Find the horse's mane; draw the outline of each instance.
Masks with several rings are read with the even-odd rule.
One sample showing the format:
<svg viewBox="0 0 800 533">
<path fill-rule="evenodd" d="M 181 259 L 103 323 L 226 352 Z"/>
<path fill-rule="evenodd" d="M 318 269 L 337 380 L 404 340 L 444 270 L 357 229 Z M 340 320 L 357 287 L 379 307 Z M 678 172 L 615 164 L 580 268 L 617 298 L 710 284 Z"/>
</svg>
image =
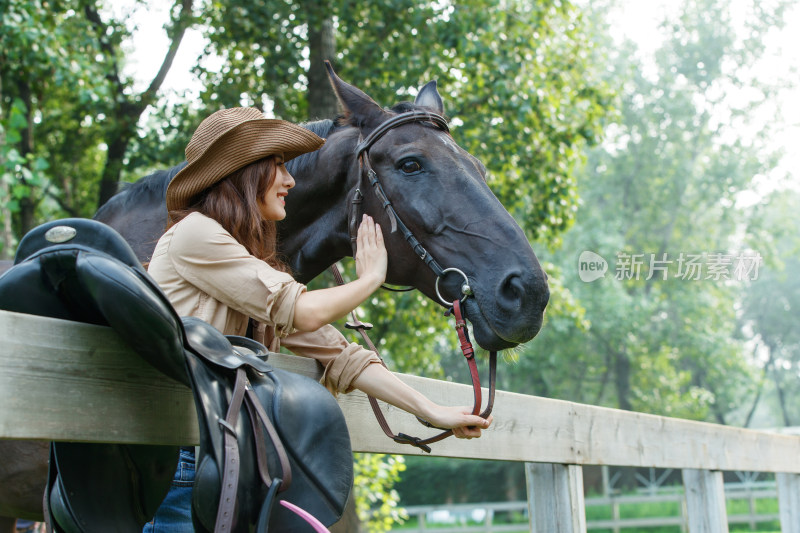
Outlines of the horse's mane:
<svg viewBox="0 0 800 533">
<path fill-rule="evenodd" d="M 94 218 L 102 220 L 106 214 L 113 216 L 113 212 L 118 209 L 125 210 L 132 208 L 140 203 L 143 197 L 149 197 L 157 200 L 165 198 L 167 186 L 173 177 L 186 165 L 185 161 L 168 169 L 158 170 L 132 183 L 124 183 L 119 191 L 95 213 Z"/>
<path fill-rule="evenodd" d="M 303 154 L 288 162 L 287 166 L 291 174 L 302 174 L 304 170 L 315 167 L 319 153 L 317 150 Z M 303 127 L 322 138 L 326 140 L 336 127 L 338 121 L 327 119 L 316 121 L 302 124 Z"/>
</svg>

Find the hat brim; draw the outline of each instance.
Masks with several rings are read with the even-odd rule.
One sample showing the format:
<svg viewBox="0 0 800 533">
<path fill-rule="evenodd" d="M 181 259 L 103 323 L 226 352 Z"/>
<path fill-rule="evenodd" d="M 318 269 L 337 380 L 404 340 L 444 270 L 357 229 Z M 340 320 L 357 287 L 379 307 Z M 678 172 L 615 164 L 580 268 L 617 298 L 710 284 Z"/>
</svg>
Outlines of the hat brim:
<svg viewBox="0 0 800 533">
<path fill-rule="evenodd" d="M 167 188 L 166 201 L 168 211 L 186 208 L 193 197 L 235 171 L 247 165 L 270 155 L 283 154 L 284 161 L 288 161 L 303 154 L 319 149 L 325 141 L 314 133 L 293 123 L 277 119 L 255 119 L 239 124 L 218 138 L 195 160 L 191 162 L 174 176 Z"/>
</svg>

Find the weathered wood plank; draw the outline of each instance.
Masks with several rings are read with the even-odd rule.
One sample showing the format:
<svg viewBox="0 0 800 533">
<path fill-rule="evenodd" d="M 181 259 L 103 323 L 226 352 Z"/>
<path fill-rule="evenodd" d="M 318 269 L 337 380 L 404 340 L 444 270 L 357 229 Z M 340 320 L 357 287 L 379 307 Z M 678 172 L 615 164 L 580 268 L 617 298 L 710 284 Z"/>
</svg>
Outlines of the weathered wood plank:
<svg viewBox="0 0 800 533">
<path fill-rule="evenodd" d="M 0 311 L 0 438 L 13 438 L 193 444 L 198 440 L 190 392 L 149 368 L 108 328 Z M 495 422 L 480 440 L 448 439 L 434 445 L 434 455 L 564 464 L 599 464 L 723 470 L 744 470 L 800 473 L 800 437 L 776 434 L 628 412 L 498 391 L 494 410 Z M 425 453 L 390 441 L 380 431 L 364 394 L 357 392 L 339 397 L 356 450 L 389 453 Z M 470 386 L 404 375 L 399 377 L 439 403 L 471 405 L 472 395 Z M 388 405 L 383 408 L 394 431 L 426 436 L 434 431 L 421 427 L 412 416 Z M 321 371 L 315 361 L 278 353 L 271 358 L 274 365 L 318 377 Z"/>
<path fill-rule="evenodd" d="M 586 525 L 582 467 L 577 465 L 534 463 L 526 463 L 527 490 L 529 503 L 529 511 L 532 533 L 586 533 Z"/>
<path fill-rule="evenodd" d="M 689 533 L 725 533 L 729 531 L 728 526 L 725 495 L 722 472 L 696 469 L 684 469 L 682 473 L 685 492 Z"/>
<path fill-rule="evenodd" d="M 782 533 L 800 533 L 800 475 L 792 473 L 779 473 L 775 476 L 778 490 L 779 512 Z"/>
</svg>

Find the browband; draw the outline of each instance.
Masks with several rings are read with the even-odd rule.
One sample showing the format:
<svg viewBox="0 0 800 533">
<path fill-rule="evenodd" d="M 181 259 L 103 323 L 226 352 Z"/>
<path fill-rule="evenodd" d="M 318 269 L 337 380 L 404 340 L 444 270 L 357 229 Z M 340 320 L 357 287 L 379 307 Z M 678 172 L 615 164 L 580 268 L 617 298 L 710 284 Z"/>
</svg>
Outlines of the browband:
<svg viewBox="0 0 800 533">
<path fill-rule="evenodd" d="M 445 118 L 438 114 L 426 111 L 419 110 L 415 110 L 396 115 L 382 123 L 357 145 L 355 150 L 356 156 L 360 156 L 365 150 L 367 150 L 386 133 L 390 130 L 401 125 L 414 122 L 430 122 L 445 132 L 449 133 L 449 128 L 448 123 Z"/>
</svg>

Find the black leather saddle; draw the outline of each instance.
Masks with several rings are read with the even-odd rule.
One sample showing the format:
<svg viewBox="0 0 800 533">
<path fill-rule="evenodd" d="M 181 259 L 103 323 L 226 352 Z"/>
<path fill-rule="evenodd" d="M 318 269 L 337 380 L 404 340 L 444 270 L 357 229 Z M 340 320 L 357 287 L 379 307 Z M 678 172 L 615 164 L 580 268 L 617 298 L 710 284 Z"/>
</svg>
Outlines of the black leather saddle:
<svg viewBox="0 0 800 533">
<path fill-rule="evenodd" d="M 201 436 L 192 506 L 195 531 L 311 531 L 310 526 L 276 502 L 282 499 L 304 508 L 328 526 L 341 516 L 352 484 L 352 455 L 345 421 L 336 401 L 320 384 L 308 378 L 272 368 L 266 362 L 267 348 L 249 339 L 226 337 L 203 321 L 189 317 L 180 319 L 159 287 L 140 265 L 134 253 L 118 233 L 103 223 L 87 219 L 65 219 L 38 226 L 20 241 L 14 266 L 0 277 L 0 309 L 110 326 L 144 359 L 169 377 L 193 388 Z M 51 463 L 44 508 L 55 532 L 74 533 L 139 531 L 151 519 L 167 491 L 177 463 L 178 447 L 57 442 L 51 444 Z"/>
<path fill-rule="evenodd" d="M 189 382 L 184 363 L 180 321 L 163 295 L 141 266 L 128 244 L 109 226 L 87 219 L 66 219 L 42 225 L 29 232 L 20 242 L 13 267 L 0 277 L 0 309 L 114 327 L 139 354 L 162 372 L 188 386 Z M 114 444 L 55 442 L 51 445 L 50 469 L 44 515 L 49 516 L 55 531 L 87 531 L 130 532 L 151 519 L 169 488 L 177 463 L 179 447 Z"/>
<path fill-rule="evenodd" d="M 277 503 L 282 499 L 308 512 L 324 525 L 331 525 L 341 517 L 353 482 L 352 455 L 349 436 L 343 414 L 333 396 L 319 383 L 303 376 L 277 369 L 245 352 L 247 348 L 240 338 L 227 338 L 197 318 L 184 317 L 184 325 L 189 345 L 203 347 L 202 353 L 187 350 L 187 365 L 192 382 L 200 429 L 200 453 L 197 459 L 195 484 L 192 499 L 193 523 L 196 532 L 302 532 L 315 531 L 297 514 Z M 236 343 L 237 357 L 230 356 L 230 339 Z"/>
</svg>

